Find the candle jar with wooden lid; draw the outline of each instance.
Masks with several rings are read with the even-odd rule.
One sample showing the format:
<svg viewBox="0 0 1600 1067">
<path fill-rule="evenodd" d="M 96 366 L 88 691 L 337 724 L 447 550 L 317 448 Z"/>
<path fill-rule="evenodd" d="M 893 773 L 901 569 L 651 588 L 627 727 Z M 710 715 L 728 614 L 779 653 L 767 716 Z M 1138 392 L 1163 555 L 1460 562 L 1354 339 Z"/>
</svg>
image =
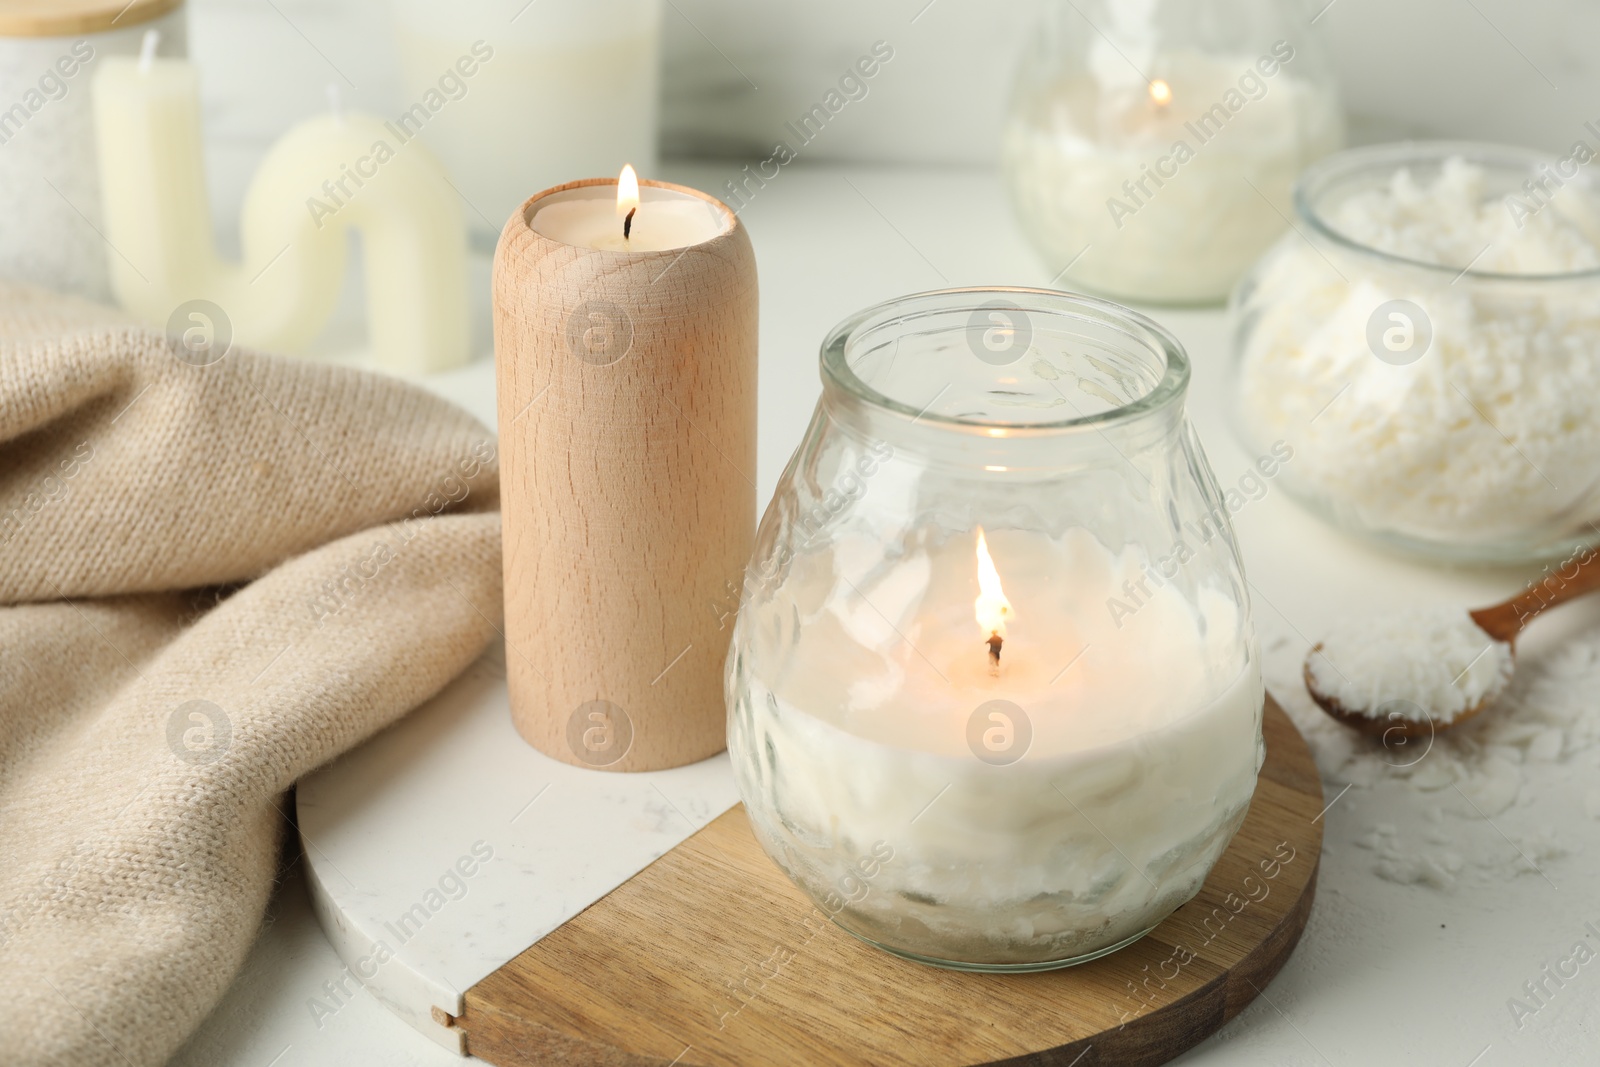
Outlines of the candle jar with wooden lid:
<svg viewBox="0 0 1600 1067">
<path fill-rule="evenodd" d="M 182 0 L 11 0 L 0 5 L 0 202 L 6 206 L 7 221 L 0 233 L 0 276 L 104 300 L 109 299 L 108 250 L 103 231 L 95 124 L 90 85 L 101 58 L 139 54 L 147 31 L 156 30 L 155 50 L 164 57 L 186 55 L 186 22 Z"/>
<path fill-rule="evenodd" d="M 1088 960 L 1136 940 L 1196 893 L 1246 814 L 1262 757 L 1263 686 L 1246 590 L 1224 500 L 1183 411 L 1190 366 L 1177 340 L 1154 322 L 1109 302 L 1044 290 L 974 288 L 913 295 L 858 313 L 829 335 L 821 352 L 823 398 L 758 531 L 726 672 L 729 745 L 741 794 L 758 838 L 775 862 L 842 928 L 887 950 L 926 962 L 973 970 L 1041 970 Z"/>
</svg>

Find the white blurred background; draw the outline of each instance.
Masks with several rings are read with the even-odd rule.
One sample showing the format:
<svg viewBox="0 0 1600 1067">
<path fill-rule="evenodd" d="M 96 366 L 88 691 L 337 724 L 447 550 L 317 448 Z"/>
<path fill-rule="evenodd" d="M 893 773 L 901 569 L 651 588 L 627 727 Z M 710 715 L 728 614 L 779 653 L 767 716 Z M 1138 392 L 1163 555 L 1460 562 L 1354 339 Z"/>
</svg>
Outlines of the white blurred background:
<svg viewBox="0 0 1600 1067">
<path fill-rule="evenodd" d="M 668 156 L 766 157 L 784 124 L 815 104 L 851 62 L 881 38 L 895 48 L 895 58 L 871 84 L 869 106 L 853 106 L 806 150 L 806 159 L 992 165 L 1016 56 L 1045 0 L 666 0 L 664 29 L 662 151 Z M 1302 5 L 1333 54 L 1356 142 L 1415 136 L 1485 139 L 1565 151 L 1589 120 L 1600 122 L 1600 3 L 1578 0 L 1310 0 Z M 326 107 L 326 85 L 337 82 L 353 106 L 387 116 L 402 103 L 387 0 L 190 0 L 190 53 L 202 67 L 214 213 L 225 243 L 249 174 L 271 141 L 301 117 Z"/>
</svg>

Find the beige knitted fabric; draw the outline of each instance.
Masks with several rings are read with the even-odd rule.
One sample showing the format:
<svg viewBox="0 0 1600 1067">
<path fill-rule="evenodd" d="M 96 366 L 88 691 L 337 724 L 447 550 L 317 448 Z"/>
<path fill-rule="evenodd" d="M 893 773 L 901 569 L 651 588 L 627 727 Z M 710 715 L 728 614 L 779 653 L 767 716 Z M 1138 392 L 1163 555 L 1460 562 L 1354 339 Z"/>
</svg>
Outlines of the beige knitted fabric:
<svg viewBox="0 0 1600 1067">
<path fill-rule="evenodd" d="M 175 344 L 104 309 L 31 290 L 0 288 L 0 1061 L 10 1066 L 162 1064 L 224 992 L 255 936 L 270 890 L 288 786 L 435 693 L 480 653 L 500 620 L 499 522 L 493 438 L 469 416 L 411 386 L 371 374 L 236 351 L 206 367 L 178 360 Z"/>
</svg>

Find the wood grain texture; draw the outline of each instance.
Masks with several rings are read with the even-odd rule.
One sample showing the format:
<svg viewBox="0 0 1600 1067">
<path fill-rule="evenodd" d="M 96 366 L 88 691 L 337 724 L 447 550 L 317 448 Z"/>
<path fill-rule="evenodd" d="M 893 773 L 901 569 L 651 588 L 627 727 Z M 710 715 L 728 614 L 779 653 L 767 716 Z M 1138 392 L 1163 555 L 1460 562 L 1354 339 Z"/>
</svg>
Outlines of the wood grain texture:
<svg viewBox="0 0 1600 1067">
<path fill-rule="evenodd" d="M 903 960 L 859 942 L 829 923 L 763 854 L 738 806 L 467 992 L 461 1018 L 469 1053 L 503 1067 L 552 1064 L 597 1067 L 814 1064 L 931 1067 L 977 1064 L 1051 1067 L 1162 1064 L 1212 1033 L 1249 1003 L 1287 961 L 1310 915 L 1321 845 L 1322 785 L 1304 741 L 1270 696 L 1264 722 L 1267 756 L 1246 821 L 1197 896 L 1134 946 L 1078 967 L 1036 974 L 986 975 L 940 970 Z"/>
<path fill-rule="evenodd" d="M 99 32 L 138 24 L 158 17 L 181 6 L 184 0 L 47 0 L 0 0 L 0 36 L 25 37 L 60 36 Z"/>
<path fill-rule="evenodd" d="M 726 740 L 722 672 L 731 631 L 727 602 L 751 554 L 755 527 L 757 288 L 753 251 L 740 221 L 706 194 L 653 182 L 641 184 L 693 194 L 723 214 L 727 231 L 697 246 L 657 252 L 604 251 L 552 242 L 526 222 L 540 198 L 593 181 L 559 187 L 532 199 L 508 221 L 496 253 L 493 284 L 505 558 L 504 586 L 510 696 L 516 728 L 539 751 L 569 763 L 623 771 L 654 770 L 695 762 L 723 749 Z"/>
<path fill-rule="evenodd" d="M 1471 616 L 1480 627 L 1497 640 L 1510 643 L 1515 641 L 1523 629 L 1544 611 L 1600 589 L 1600 553 L 1594 546 L 1584 546 L 1553 566 L 1547 567 L 1541 579 L 1526 592 L 1503 603 L 1470 612 Z"/>
</svg>

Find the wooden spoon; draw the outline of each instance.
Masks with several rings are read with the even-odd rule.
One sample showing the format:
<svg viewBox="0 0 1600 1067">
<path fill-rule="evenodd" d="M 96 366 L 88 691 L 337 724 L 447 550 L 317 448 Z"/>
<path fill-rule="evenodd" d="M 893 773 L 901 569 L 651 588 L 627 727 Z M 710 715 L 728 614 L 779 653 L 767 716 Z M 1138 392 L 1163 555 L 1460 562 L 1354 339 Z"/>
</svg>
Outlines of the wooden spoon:
<svg viewBox="0 0 1600 1067">
<path fill-rule="evenodd" d="M 1600 589 L 1600 551 L 1585 547 L 1554 569 L 1547 568 L 1545 578 L 1537 585 L 1518 596 L 1499 604 L 1469 612 L 1471 618 L 1491 640 L 1509 645 L 1514 657 L 1516 640 L 1531 621 L 1548 609 Z M 1382 738 L 1394 737 L 1415 738 L 1432 736 L 1436 732 L 1455 727 L 1479 714 L 1491 703 L 1498 690 L 1444 722 L 1435 721 L 1423 708 L 1424 719 L 1408 718 L 1396 710 L 1381 719 L 1347 707 L 1317 688 L 1311 669 L 1311 658 L 1324 647 L 1320 641 L 1308 653 L 1302 676 L 1312 698 L 1330 716 L 1362 733 Z"/>
</svg>

